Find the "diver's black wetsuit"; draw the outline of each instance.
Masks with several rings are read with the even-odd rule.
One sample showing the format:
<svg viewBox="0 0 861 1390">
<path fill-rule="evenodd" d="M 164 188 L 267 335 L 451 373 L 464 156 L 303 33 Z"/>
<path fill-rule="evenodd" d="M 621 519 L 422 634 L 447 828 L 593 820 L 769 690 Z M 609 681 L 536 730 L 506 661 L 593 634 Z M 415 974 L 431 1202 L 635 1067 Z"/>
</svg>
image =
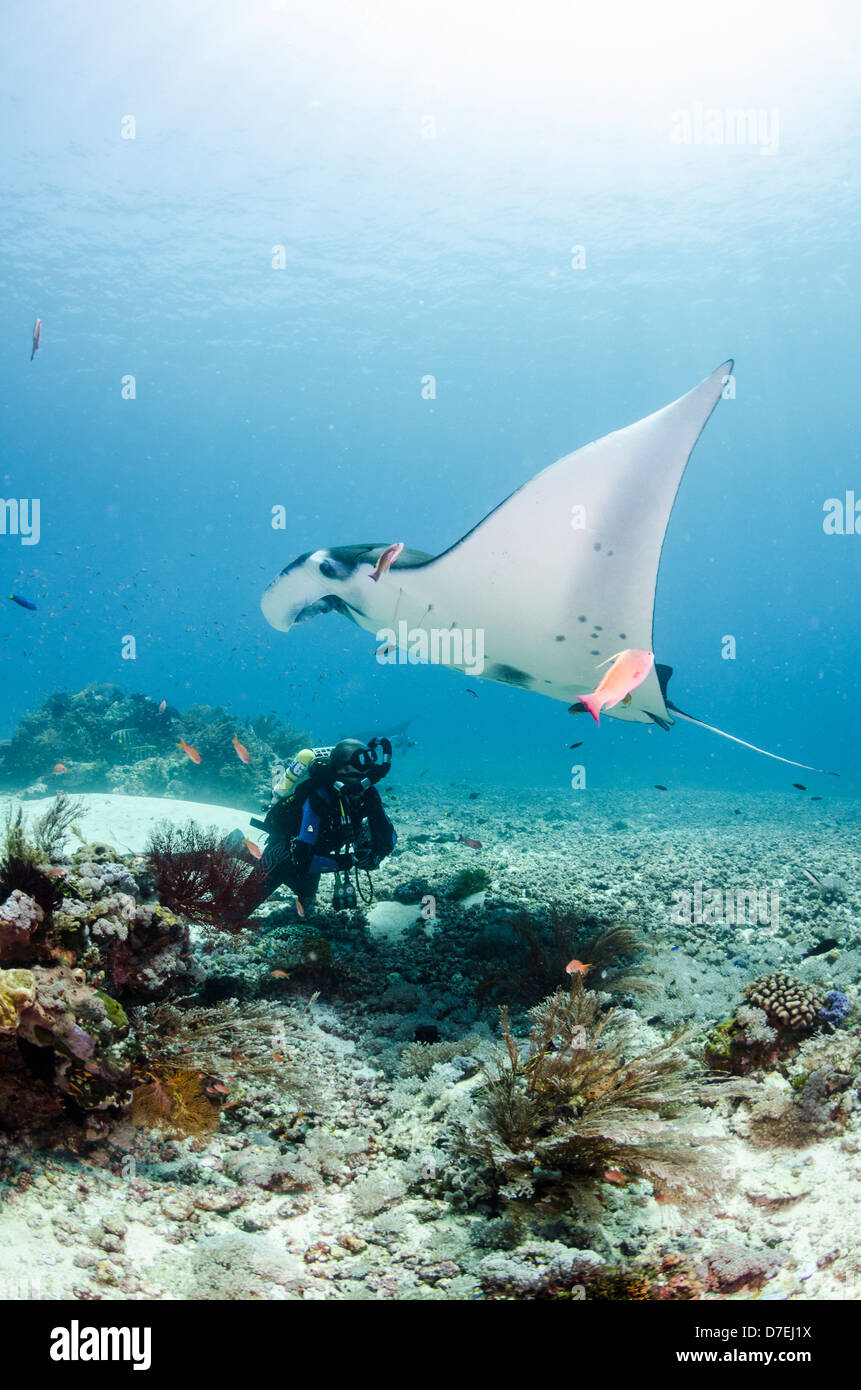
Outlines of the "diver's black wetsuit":
<svg viewBox="0 0 861 1390">
<path fill-rule="evenodd" d="M 327 784 L 318 784 L 309 788 L 302 805 L 298 833 L 291 839 L 277 837 L 277 830 L 271 834 L 261 865 L 260 903 L 280 886 L 286 884 L 306 909 L 314 901 L 322 873 L 349 869 L 356 861 L 361 867 L 374 868 L 393 848 L 398 837 L 386 814 L 378 791 L 372 785 L 353 798 Z"/>
</svg>

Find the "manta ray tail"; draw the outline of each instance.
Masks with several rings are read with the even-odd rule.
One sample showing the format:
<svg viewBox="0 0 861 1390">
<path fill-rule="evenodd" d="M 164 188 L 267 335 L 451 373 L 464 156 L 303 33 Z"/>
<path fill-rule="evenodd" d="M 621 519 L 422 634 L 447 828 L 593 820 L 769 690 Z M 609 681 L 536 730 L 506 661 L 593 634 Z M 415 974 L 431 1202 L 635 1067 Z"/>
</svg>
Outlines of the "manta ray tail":
<svg viewBox="0 0 861 1390">
<path fill-rule="evenodd" d="M 667 707 L 673 715 L 690 722 L 730 740 L 760 754 L 802 769 L 839 777 L 838 773 L 819 768 L 786 758 L 752 744 L 724 731 L 682 711 L 673 702 L 667 701 Z"/>
</svg>

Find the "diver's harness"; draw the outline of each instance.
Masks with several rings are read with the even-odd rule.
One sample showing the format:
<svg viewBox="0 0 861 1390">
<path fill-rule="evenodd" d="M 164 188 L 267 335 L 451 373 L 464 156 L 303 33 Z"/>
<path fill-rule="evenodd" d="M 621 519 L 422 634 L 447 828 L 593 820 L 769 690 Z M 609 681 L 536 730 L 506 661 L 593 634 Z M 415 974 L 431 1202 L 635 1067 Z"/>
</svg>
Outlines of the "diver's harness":
<svg viewBox="0 0 861 1390">
<path fill-rule="evenodd" d="M 272 866 L 288 857 L 293 858 L 293 843 L 300 828 L 296 817 L 307 780 L 320 773 L 326 765 L 335 745 L 330 747 L 300 750 L 283 774 L 289 790 L 284 794 L 274 796 L 263 819 L 251 818 L 251 825 L 284 842 L 284 852 L 271 861 L 267 847 L 266 856 Z M 383 779 L 391 768 L 392 746 L 388 738 L 373 738 L 365 749 L 356 749 L 348 762 L 363 774 L 360 784 L 362 793 Z M 354 863 L 351 868 L 335 870 L 332 906 L 337 911 L 356 909 L 359 898 L 365 905 L 373 901 L 374 893 L 370 871 L 365 869 L 367 894 L 362 891 L 359 865 Z M 337 797 L 341 835 L 339 853 L 356 851 L 357 843 L 342 780 L 331 783 Z M 311 799 L 318 793 L 316 786 L 311 792 Z"/>
</svg>

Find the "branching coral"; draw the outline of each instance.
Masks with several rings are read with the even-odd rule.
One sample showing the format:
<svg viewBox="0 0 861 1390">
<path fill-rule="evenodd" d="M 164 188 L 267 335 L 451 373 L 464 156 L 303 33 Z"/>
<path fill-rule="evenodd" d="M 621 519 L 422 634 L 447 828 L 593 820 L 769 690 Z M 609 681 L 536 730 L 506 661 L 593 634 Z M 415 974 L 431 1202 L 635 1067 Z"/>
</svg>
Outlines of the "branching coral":
<svg viewBox="0 0 861 1390">
<path fill-rule="evenodd" d="M 686 1132 L 666 1122 L 690 1105 L 745 1091 L 745 1083 L 717 1083 L 682 1050 L 691 1031 L 678 1032 L 652 1051 L 626 1058 L 614 1011 L 600 1015 L 598 997 L 575 978 L 569 993 L 559 990 L 529 1012 L 532 1024 L 525 1052 L 512 1033 L 506 1009 L 501 1010 L 504 1048 L 485 1087 L 483 1112 L 479 1125 L 459 1131 L 462 1145 L 492 1169 L 503 1196 L 529 1196 L 538 1171 L 562 1185 L 598 1173 L 608 1164 L 672 1188 L 710 1180 L 714 1158 Z"/>
<path fill-rule="evenodd" d="M 80 818 L 83 812 L 83 803 L 68 796 L 63 792 L 59 792 L 45 812 L 34 823 L 32 829 L 34 843 L 37 850 L 47 859 L 53 859 L 62 852 L 70 831 L 77 831 Z"/>
<path fill-rule="evenodd" d="M 222 838 L 214 828 L 205 829 L 192 820 L 180 827 L 165 821 L 152 831 L 146 853 L 154 873 L 156 890 L 161 901 L 194 923 L 210 923 L 230 929 L 239 928 L 265 895 L 261 890 L 261 877 L 265 871 L 236 857 L 224 846 Z"/>
</svg>

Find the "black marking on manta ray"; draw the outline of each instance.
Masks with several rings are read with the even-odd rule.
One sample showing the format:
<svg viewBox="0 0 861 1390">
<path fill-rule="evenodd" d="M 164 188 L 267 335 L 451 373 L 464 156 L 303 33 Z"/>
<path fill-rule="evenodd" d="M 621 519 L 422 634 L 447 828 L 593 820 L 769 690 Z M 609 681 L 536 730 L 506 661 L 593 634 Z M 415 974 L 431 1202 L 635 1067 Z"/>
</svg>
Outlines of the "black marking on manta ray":
<svg viewBox="0 0 861 1390">
<path fill-rule="evenodd" d="M 648 710 L 644 710 L 651 720 L 665 731 L 668 731 L 674 725 L 672 720 L 667 720 L 659 716 Z"/>
<path fill-rule="evenodd" d="M 566 639 L 566 635 L 555 635 L 555 642 L 564 642 Z"/>
<path fill-rule="evenodd" d="M 512 666 L 501 663 L 497 663 L 490 666 L 486 672 L 487 676 L 495 681 L 516 686 L 527 687 L 534 682 L 534 677 L 528 673 Z"/>
<path fill-rule="evenodd" d="M 308 551 L 301 555 L 284 567 L 280 573 L 279 577 L 287 575 L 304 564 L 309 559 L 312 552 Z"/>
</svg>

